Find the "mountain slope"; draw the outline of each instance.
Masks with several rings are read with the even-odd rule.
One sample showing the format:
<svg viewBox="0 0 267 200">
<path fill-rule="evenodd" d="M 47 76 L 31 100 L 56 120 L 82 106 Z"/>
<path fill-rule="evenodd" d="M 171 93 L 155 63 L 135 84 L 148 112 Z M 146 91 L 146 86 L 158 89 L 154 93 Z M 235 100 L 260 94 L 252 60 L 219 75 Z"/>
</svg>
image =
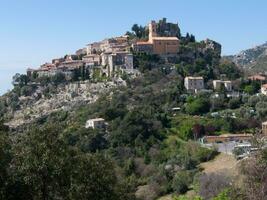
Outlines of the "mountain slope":
<svg viewBox="0 0 267 200">
<path fill-rule="evenodd" d="M 226 57 L 234 62 L 238 65 L 244 68 L 244 70 L 247 70 L 253 72 L 263 72 L 267 70 L 267 42 L 263 44 L 250 49 L 245 50 L 235 55 L 231 56 L 226 56 Z"/>
</svg>

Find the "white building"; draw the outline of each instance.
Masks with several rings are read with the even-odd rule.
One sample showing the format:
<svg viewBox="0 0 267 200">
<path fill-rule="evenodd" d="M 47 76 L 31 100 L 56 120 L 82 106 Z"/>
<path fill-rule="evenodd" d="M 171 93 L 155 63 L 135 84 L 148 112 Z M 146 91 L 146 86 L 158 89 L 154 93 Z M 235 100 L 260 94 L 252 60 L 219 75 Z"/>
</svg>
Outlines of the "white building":
<svg viewBox="0 0 267 200">
<path fill-rule="evenodd" d="M 222 88 L 223 87 L 227 90 L 225 91 L 230 91 L 228 92 L 232 91 L 232 82 L 230 81 L 214 80 L 213 83 L 214 90 L 218 90 Z"/>
<path fill-rule="evenodd" d="M 105 128 L 106 124 L 104 119 L 102 118 L 94 118 L 96 119 L 91 119 L 87 120 L 85 127 L 86 128 L 91 128 L 96 129 L 96 128 L 98 129 Z"/>
<path fill-rule="evenodd" d="M 263 122 L 262 125 L 262 133 L 265 135 L 267 135 L 267 121 L 265 122 Z"/>
<path fill-rule="evenodd" d="M 194 77 L 190 76 L 192 77 L 186 77 L 184 81 L 184 85 L 187 90 L 195 91 L 196 92 L 200 90 L 204 89 L 204 81 L 203 77 Z"/>
<path fill-rule="evenodd" d="M 262 94 L 267 95 L 267 84 L 265 84 L 261 86 L 261 92 Z"/>
</svg>

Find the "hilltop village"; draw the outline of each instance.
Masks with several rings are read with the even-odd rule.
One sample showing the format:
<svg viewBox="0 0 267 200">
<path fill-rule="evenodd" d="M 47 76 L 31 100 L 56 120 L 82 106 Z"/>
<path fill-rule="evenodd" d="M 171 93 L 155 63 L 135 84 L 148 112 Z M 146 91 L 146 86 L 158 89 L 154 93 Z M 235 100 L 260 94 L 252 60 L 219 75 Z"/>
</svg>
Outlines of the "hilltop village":
<svg viewBox="0 0 267 200">
<path fill-rule="evenodd" d="M 16 74 L 13 78 L 13 83 L 16 88 L 22 88 L 22 95 L 19 99 L 20 109 L 15 109 L 15 113 L 13 119 L 7 124 L 11 127 L 16 127 L 25 123 L 29 123 L 33 120 L 58 110 L 64 104 L 65 109 L 70 109 L 71 105 L 75 105 L 84 102 L 92 103 L 97 100 L 100 93 L 107 90 L 118 86 L 127 85 L 127 80 L 142 76 L 143 72 L 150 69 L 164 67 L 165 70 L 171 71 L 175 69 L 177 63 L 190 62 L 193 66 L 196 59 L 204 56 L 211 57 L 209 65 L 217 64 L 221 54 L 221 45 L 214 41 L 207 39 L 198 43 L 196 43 L 193 35 L 188 34 L 183 37 L 180 32 L 178 24 L 167 22 L 166 17 L 157 22 L 153 20 L 146 26 L 133 25 L 131 32 L 127 31 L 125 35 L 112 38 L 108 38 L 98 42 L 94 42 L 81 49 L 77 50 L 75 54 L 53 59 L 50 63 L 46 63 L 35 69 L 28 68 L 26 75 Z M 188 92 L 196 93 L 206 88 L 204 82 L 211 78 L 189 73 L 193 76 L 184 77 L 184 85 Z M 232 91 L 231 81 L 225 81 L 215 80 L 214 86 L 217 90 L 221 84 L 227 84 L 227 88 L 230 96 Z M 35 107 L 28 106 L 26 102 L 38 100 Z M 188 44 L 195 44 L 192 47 L 188 48 Z M 51 98 L 44 101 L 45 97 Z"/>
<path fill-rule="evenodd" d="M 26 74 L 16 74 L 13 78 L 14 89 L 0 97 L 0 153 L 5 158 L 0 166 L 3 173 L 1 179 L 5 183 L 0 186 L 0 199 L 62 199 L 137 200 L 241 200 L 245 199 L 266 200 L 266 174 L 267 100 L 267 76 L 263 73 L 256 74 L 244 72 L 241 67 L 221 55 L 221 44 L 210 39 L 199 41 L 190 33 L 182 34 L 178 23 L 170 23 L 164 18 L 158 21 L 152 21 L 146 26 L 134 24 L 131 30 L 120 36 L 94 42 L 78 50 L 73 54 L 57 58 L 36 68 L 28 68 Z"/>
<path fill-rule="evenodd" d="M 194 36 L 187 33 L 185 37 L 181 35 L 179 24 L 167 22 L 166 17 L 157 22 L 153 20 L 146 26 L 133 25 L 131 32 L 127 31 L 125 35 L 112 38 L 108 38 L 98 42 L 93 42 L 78 50 L 72 55 L 65 55 L 64 57 L 52 59 L 51 63 L 42 64 L 39 68 L 35 69 L 28 68 L 26 75 L 15 75 L 13 79 L 13 83 L 16 88 L 22 88 L 22 94 L 19 98 L 20 109 L 15 109 L 13 120 L 7 123 L 10 127 L 16 127 L 50 113 L 56 111 L 61 107 L 63 102 L 66 109 L 70 109 L 73 104 L 79 104 L 83 102 L 91 103 L 96 101 L 101 93 L 118 86 L 126 86 L 130 79 L 141 77 L 145 71 L 153 69 L 160 69 L 165 71 L 165 73 L 169 73 L 175 70 L 179 73 L 184 88 L 183 95 L 189 94 L 208 93 L 212 98 L 219 99 L 222 97 L 222 91 L 227 98 L 241 98 L 249 94 L 258 92 L 267 96 L 267 77 L 263 74 L 258 74 L 246 76 L 244 80 L 240 79 L 242 72 L 235 65 L 235 64 L 221 58 L 221 45 L 218 43 L 209 39 L 203 41 L 197 42 Z M 36 105 L 34 109 L 26 104 L 29 100 L 34 101 Z M 216 112 L 212 112 L 212 117 L 219 114 Z M 48 101 L 43 99 L 50 96 Z M 53 84 L 57 87 L 51 88 Z"/>
<path fill-rule="evenodd" d="M 80 71 L 87 76 L 86 79 L 92 78 L 96 73 L 101 77 L 107 77 L 111 78 L 120 76 L 121 74 L 138 75 L 138 71 L 136 68 L 134 61 L 134 56 L 138 54 L 158 55 L 165 63 L 172 64 L 177 57 L 180 50 L 180 30 L 178 24 L 168 23 L 165 18 L 157 22 L 152 20 L 143 31 L 149 35 L 141 38 L 135 37 L 134 39 L 130 33 L 118 37 L 105 39 L 102 41 L 89 44 L 84 48 L 77 50 L 74 55 L 67 55 L 61 58 L 54 58 L 51 63 L 46 63 L 42 65 L 37 69 L 28 69 L 27 74 L 30 78 L 31 76 L 38 77 L 42 77 L 46 76 L 51 77 L 59 73 L 64 74 L 69 80 L 74 75 L 76 70 Z M 217 49 L 219 55 L 221 51 L 221 48 L 219 44 L 211 40 L 207 40 L 203 42 L 207 50 L 208 49 Z"/>
<path fill-rule="evenodd" d="M 93 42 L 78 50 L 75 54 L 53 59 L 50 63 L 46 63 L 35 69 L 27 69 L 27 75 L 15 75 L 13 82 L 15 88 L 21 88 L 18 106 L 14 106 L 13 115 L 13 119 L 5 124 L 11 127 L 15 128 L 26 123 L 30 123 L 34 120 L 59 110 L 62 106 L 67 110 L 72 109 L 72 105 L 77 105 L 85 103 L 93 103 L 104 93 L 117 87 L 126 86 L 130 81 L 142 76 L 148 71 L 155 69 L 161 70 L 161 73 L 170 74 L 176 71 L 182 84 L 182 88 L 176 90 L 183 95 L 191 95 L 195 98 L 200 95 L 206 94 L 216 101 L 216 99 L 226 98 L 235 100 L 245 98 L 254 93 L 267 95 L 267 77 L 263 74 L 258 74 L 242 77 L 242 72 L 233 62 L 221 59 L 221 45 L 218 43 L 209 39 L 203 41 L 197 42 L 194 36 L 187 33 L 185 37 L 181 35 L 180 28 L 178 24 L 167 22 L 166 17 L 157 22 L 153 20 L 146 26 L 133 25 L 132 32 L 127 31 L 125 35 L 112 38 L 108 38 L 98 42 Z M 101 118 L 93 118 L 88 120 L 87 124 L 94 128 L 94 123 L 100 123 L 100 127 L 106 124 L 105 119 Z M 215 109 L 209 114 L 213 117 L 224 116 L 225 114 L 217 112 L 222 105 L 217 105 L 213 102 Z M 193 108 L 197 110 L 187 111 L 192 114 L 201 114 L 203 108 Z M 211 140 L 224 140 L 225 134 L 221 138 L 216 136 L 215 139 L 211 135 Z M 266 133 L 265 128 L 266 122 L 262 121 L 262 132 Z M 244 136 L 235 135 L 230 137 L 239 140 Z M 174 111 L 179 111 L 181 107 L 168 108 Z M 33 109 L 27 102 L 35 102 Z M 236 113 L 231 113 L 231 118 L 236 118 Z M 209 136 L 204 136 L 207 138 L 201 141 L 209 141 Z M 245 138 L 252 136 L 244 135 Z M 249 112 L 255 112 L 253 109 Z"/>
</svg>

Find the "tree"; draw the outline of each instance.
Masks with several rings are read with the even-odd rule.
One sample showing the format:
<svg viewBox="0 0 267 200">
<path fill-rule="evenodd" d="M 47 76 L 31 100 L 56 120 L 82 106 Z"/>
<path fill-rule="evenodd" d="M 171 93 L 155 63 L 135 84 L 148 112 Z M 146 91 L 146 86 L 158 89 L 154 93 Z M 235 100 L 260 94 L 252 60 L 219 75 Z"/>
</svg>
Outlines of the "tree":
<svg viewBox="0 0 267 200">
<path fill-rule="evenodd" d="M 190 34 L 187 32 L 185 37 L 182 38 L 182 42 L 185 44 L 187 44 L 191 42 L 192 43 L 193 43 L 197 40 L 195 40 L 195 36 L 191 34 Z"/>
<path fill-rule="evenodd" d="M 260 90 L 260 86 L 261 87 L 259 82 L 253 81 L 254 82 L 243 83 L 244 92 L 251 95 L 256 93 Z"/>
<path fill-rule="evenodd" d="M 210 107 L 210 104 L 208 100 L 203 98 L 197 98 L 192 101 L 186 104 L 186 108 L 185 108 L 187 113 L 192 115 L 196 115 L 203 114 L 209 111 Z"/>
<path fill-rule="evenodd" d="M 23 74 L 20 74 L 18 73 L 14 75 L 13 78 L 12 84 L 15 86 L 19 86 L 20 87 L 25 86 L 27 85 L 29 81 L 29 77 L 27 75 Z"/>
<path fill-rule="evenodd" d="M 14 147 L 14 157 L 12 163 L 14 163 L 14 169 L 16 173 L 16 177 L 22 177 L 24 184 L 30 188 L 33 199 L 51 200 L 54 199 L 78 199 L 85 200 L 89 199 L 102 200 L 114 200 L 119 199 L 117 192 L 118 188 L 117 187 L 118 182 L 114 170 L 113 164 L 109 159 L 97 154 L 91 154 L 82 152 L 79 148 L 68 146 L 65 136 L 62 132 L 62 127 L 58 125 L 53 125 L 49 124 L 44 127 L 32 127 L 29 132 L 22 135 L 19 139 Z"/>
<path fill-rule="evenodd" d="M 254 89 L 252 85 L 247 85 L 246 87 L 245 85 L 244 91 L 245 93 L 250 94 L 250 95 L 254 93 Z"/>
<path fill-rule="evenodd" d="M 8 171 L 9 165 L 11 160 L 10 149 L 9 139 L 6 133 L 0 130 L 0 158 L 1 156 L 0 163 L 0 197 L 1 199 L 5 199 L 7 194 L 6 195 L 8 181 L 9 177 L 8 176 Z"/>
<path fill-rule="evenodd" d="M 219 65 L 218 70 L 219 68 L 219 73 L 221 74 L 225 74 L 227 78 L 232 79 L 230 80 L 234 79 L 239 78 L 241 74 L 241 72 L 234 63 L 227 60 L 223 60 Z"/>
<path fill-rule="evenodd" d="M 141 38 L 146 38 L 148 34 L 146 30 L 146 27 L 140 26 L 138 24 L 134 24 L 132 27 L 132 31 L 135 33 L 136 37 Z"/>
<path fill-rule="evenodd" d="M 61 131 L 60 127 L 55 125 L 49 125 L 43 128 L 33 127 L 28 133 L 21 136 L 21 141 L 16 144 L 14 148 L 15 156 L 13 161 L 15 165 L 17 176 L 21 176 L 27 185 L 31 188 L 34 199 L 41 199 L 46 200 L 53 199 L 59 196 L 64 196 L 68 190 L 68 179 L 69 175 L 68 166 L 65 161 L 68 160 L 67 147 L 60 133 Z"/>
<path fill-rule="evenodd" d="M 193 132 L 192 130 L 193 126 L 192 128 L 193 124 L 191 122 L 185 121 L 183 122 L 179 125 L 178 131 L 179 135 L 179 136 L 181 139 L 186 140 L 193 139 Z"/>
<path fill-rule="evenodd" d="M 192 178 L 189 172 L 187 171 L 181 171 L 177 172 L 173 180 L 172 185 L 173 190 L 179 194 L 183 194 L 187 192 L 192 181 Z"/>
<path fill-rule="evenodd" d="M 246 199 L 255 200 L 263 200 L 267 199 L 267 150 L 263 148 L 263 150 L 261 150 L 255 155 L 244 162 L 242 163 L 241 172 L 244 177 L 244 183 L 243 187 L 245 188 L 244 193 L 245 191 L 245 197 Z M 260 141 L 255 141 L 260 143 L 259 144 L 261 145 L 257 145 L 258 149 L 262 149 L 262 146 Z"/>
<path fill-rule="evenodd" d="M 194 137 L 195 140 L 199 138 L 204 135 L 205 135 L 205 130 L 204 126 L 199 124 L 195 124 L 193 127 L 193 131 L 192 129 Z"/>
<path fill-rule="evenodd" d="M 72 158 L 72 163 L 74 168 L 71 174 L 70 178 L 71 182 L 69 192 L 69 199 L 76 199 L 85 200 L 89 199 L 100 200 L 115 200 L 119 199 L 116 192 L 117 179 L 113 169 L 113 163 L 107 159 L 100 155 L 81 154 L 83 155 L 78 155 Z"/>
<path fill-rule="evenodd" d="M 121 145 L 136 145 L 137 143 L 140 145 L 148 143 L 150 139 L 153 140 L 157 140 L 161 138 L 162 137 L 159 131 L 162 127 L 162 123 L 158 120 L 153 112 L 153 109 L 149 106 L 141 106 L 143 107 L 138 107 L 133 110 L 130 112 L 128 112 L 122 120 L 119 120 L 119 124 L 113 132 L 111 136 L 112 138 L 112 142 L 114 146 Z"/>
<path fill-rule="evenodd" d="M 83 128 L 71 133 L 67 136 L 68 142 L 71 145 L 75 146 L 81 150 L 83 152 L 90 153 L 88 152 L 94 153 L 101 150 L 105 149 L 108 146 L 107 141 L 105 138 L 105 132 L 102 130 L 96 130 Z"/>
<path fill-rule="evenodd" d="M 14 174 L 14 172 L 12 164 L 13 153 L 11 150 L 11 146 L 12 144 L 11 139 L 8 134 L 8 127 L 3 126 L 2 121 L 0 121 L 0 158 L 1 156 L 0 163 L 0 199 L 17 200 L 23 200 L 27 199 L 31 200 L 32 198 L 30 191 L 28 187 L 22 183 L 21 179 Z"/>
</svg>

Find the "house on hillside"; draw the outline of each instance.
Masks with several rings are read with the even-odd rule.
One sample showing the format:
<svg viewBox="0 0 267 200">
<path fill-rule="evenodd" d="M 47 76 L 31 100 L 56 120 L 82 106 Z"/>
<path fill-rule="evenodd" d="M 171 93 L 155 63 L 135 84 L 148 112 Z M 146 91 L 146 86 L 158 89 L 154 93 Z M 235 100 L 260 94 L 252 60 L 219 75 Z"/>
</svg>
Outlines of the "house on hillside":
<svg viewBox="0 0 267 200">
<path fill-rule="evenodd" d="M 101 56 L 97 54 L 89 54 L 85 56 L 81 59 L 85 62 L 86 67 L 87 66 L 100 66 L 101 64 Z"/>
<path fill-rule="evenodd" d="M 263 122 L 262 125 L 262 134 L 266 135 L 267 137 L 267 121 L 265 122 Z"/>
<path fill-rule="evenodd" d="M 85 127 L 85 128 L 100 129 L 105 128 L 106 126 L 105 120 L 102 118 L 93 118 L 95 119 L 91 119 L 87 120 Z"/>
<path fill-rule="evenodd" d="M 223 88 L 227 91 L 229 92 L 232 91 L 232 82 L 230 81 L 214 80 L 213 79 L 213 84 L 214 90 L 219 90 Z"/>
<path fill-rule="evenodd" d="M 200 90 L 203 90 L 204 88 L 204 81 L 203 77 L 195 77 L 189 76 L 191 77 L 186 77 L 184 81 L 184 85 L 185 87 L 188 91 L 192 91 L 196 92 Z"/>
<path fill-rule="evenodd" d="M 249 76 L 248 79 L 252 81 L 266 81 L 267 80 L 266 76 L 259 74 L 257 75 Z"/>
<path fill-rule="evenodd" d="M 261 92 L 263 95 L 267 95 L 267 84 L 263 84 L 261 87 Z"/>
<path fill-rule="evenodd" d="M 210 136 L 205 136 L 202 138 L 202 142 L 205 143 L 217 143 L 221 142 L 238 141 L 250 141 L 252 138 L 252 134 L 225 134 L 221 135 L 217 136 L 218 135 Z"/>
</svg>

